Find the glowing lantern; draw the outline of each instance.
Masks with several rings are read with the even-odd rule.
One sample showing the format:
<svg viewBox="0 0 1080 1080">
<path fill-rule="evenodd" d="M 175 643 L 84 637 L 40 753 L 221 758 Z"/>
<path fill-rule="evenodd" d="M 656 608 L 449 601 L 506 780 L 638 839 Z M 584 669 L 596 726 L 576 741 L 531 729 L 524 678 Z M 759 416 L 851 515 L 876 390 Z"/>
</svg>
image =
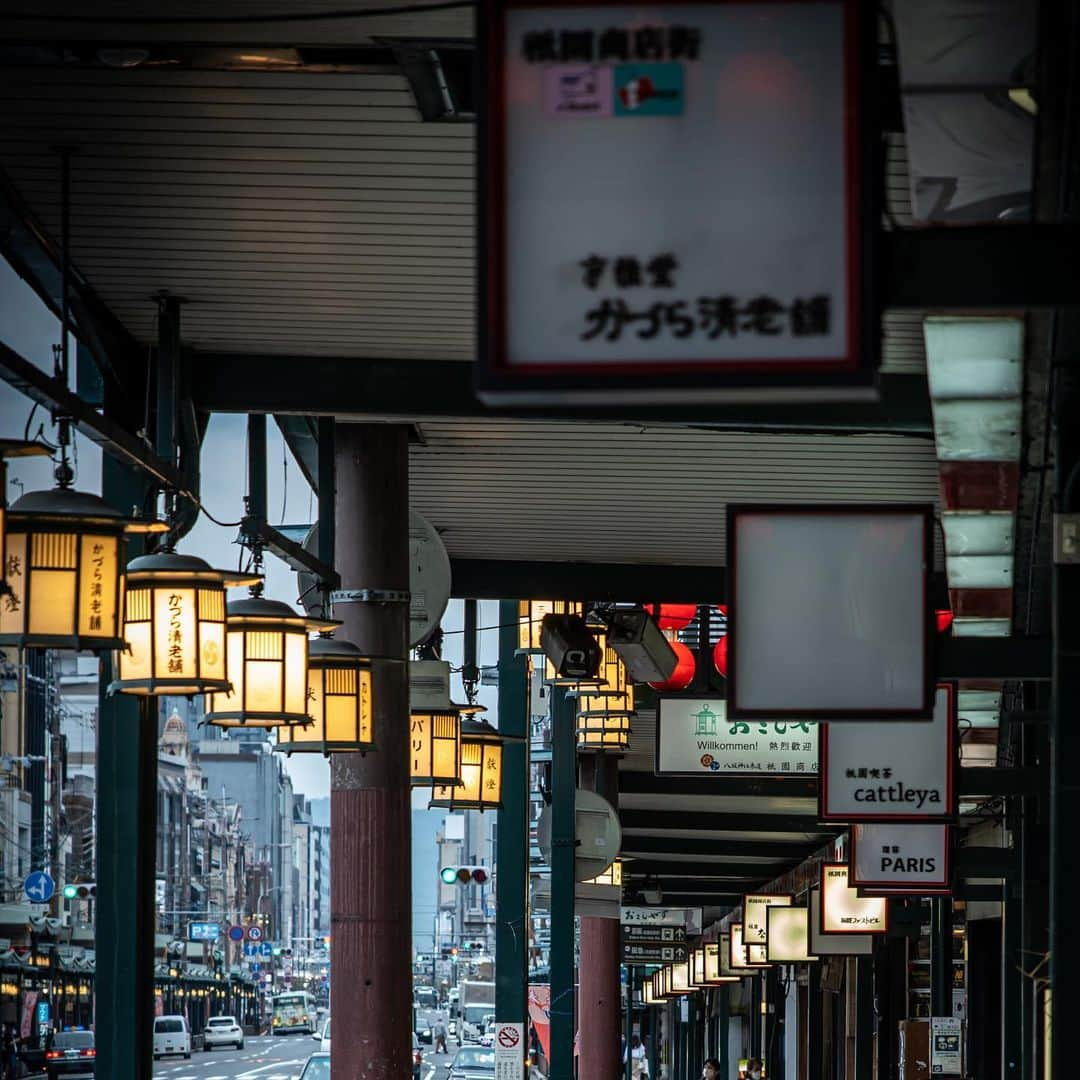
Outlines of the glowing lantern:
<svg viewBox="0 0 1080 1080">
<path fill-rule="evenodd" d="M 286 725 L 304 725 L 312 723 L 308 711 L 308 629 L 326 625 L 299 615 L 287 604 L 258 596 L 231 602 L 227 609 L 226 644 L 227 670 L 233 690 L 213 693 L 209 698 L 206 722 L 221 727 L 277 728 Z"/>
<path fill-rule="evenodd" d="M 482 811 L 501 808 L 502 780 L 502 757 L 503 739 L 497 730 L 484 720 L 466 719 L 461 722 L 461 753 L 460 782 L 457 786 L 447 785 L 435 786 L 429 806 L 453 809 L 470 809 Z"/>
<path fill-rule="evenodd" d="M 660 630 L 672 630 L 677 631 L 685 628 L 693 620 L 697 613 L 697 606 L 693 604 L 665 604 L 655 605 L 645 604 L 644 609 L 654 617 Z"/>
<path fill-rule="evenodd" d="M 560 600 L 519 601 L 519 649 L 528 652 L 543 652 L 540 643 L 541 625 L 544 616 L 550 614 L 583 614 L 583 606 L 580 602 Z"/>
<path fill-rule="evenodd" d="M 676 692 L 684 690 L 690 685 L 694 678 L 696 670 L 696 661 L 693 653 L 689 647 L 677 640 L 669 642 L 678 657 L 676 666 L 670 678 L 663 682 L 649 683 L 650 687 L 659 692 Z"/>
<path fill-rule="evenodd" d="M 605 629 L 595 632 L 601 646 L 602 658 L 598 675 L 603 684 L 593 689 L 579 691 L 576 734 L 578 751 L 624 751 L 629 747 L 630 719 L 634 714 L 634 688 L 618 655 L 607 643 Z"/>
<path fill-rule="evenodd" d="M 584 880 L 580 884 L 589 885 L 615 887 L 621 888 L 623 883 L 623 860 L 617 857 L 608 867 L 594 878 Z"/>
<path fill-rule="evenodd" d="M 116 667 L 118 676 L 108 689 L 136 695 L 184 695 L 229 689 L 226 667 L 226 586 L 251 583 L 260 579 L 214 569 L 197 557 L 168 551 L 135 558 L 127 567 L 124 607 L 124 634 L 128 649 L 119 652 Z"/>
<path fill-rule="evenodd" d="M 6 590 L 0 601 L 0 645 L 104 651 L 123 647 L 122 621 L 123 567 L 126 533 L 165 532 L 165 523 L 127 518 L 96 496 L 63 486 L 47 491 L 31 492 L 21 497 L 6 512 L 3 567 Z"/>
<path fill-rule="evenodd" d="M 372 663 L 353 643 L 326 637 L 319 637 L 310 641 L 309 650 L 307 694 L 310 725 L 284 726 L 278 729 L 276 748 L 290 755 L 295 752 L 315 752 L 324 754 L 348 752 L 365 752 L 374 748 L 373 734 Z"/>
<path fill-rule="evenodd" d="M 449 695 L 450 665 L 445 661 L 411 661 L 409 667 L 410 695 L 410 764 L 411 786 L 456 787 L 461 783 L 461 733 L 463 713 L 484 711 L 478 706 L 461 706 L 452 702 Z"/>
</svg>

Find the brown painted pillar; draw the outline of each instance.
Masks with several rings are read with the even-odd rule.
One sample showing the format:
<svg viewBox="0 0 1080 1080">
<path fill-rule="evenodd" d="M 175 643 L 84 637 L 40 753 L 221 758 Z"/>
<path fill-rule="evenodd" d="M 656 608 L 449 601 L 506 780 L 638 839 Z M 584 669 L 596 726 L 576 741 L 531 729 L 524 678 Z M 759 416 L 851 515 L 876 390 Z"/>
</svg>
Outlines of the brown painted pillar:
<svg viewBox="0 0 1080 1080">
<path fill-rule="evenodd" d="M 408 755 L 407 602 L 338 602 L 334 616 L 343 621 L 337 635 L 356 644 L 367 655 L 391 660 L 376 667 L 373 684 L 375 751 L 367 754 L 334 754 L 331 763 L 331 942 L 332 1080 L 397 1080 L 411 1075 L 411 817 Z M 343 590 L 407 591 L 409 586 L 408 543 L 408 429 L 399 425 L 337 425 L 335 438 L 336 498 L 336 562 Z"/>
<path fill-rule="evenodd" d="M 579 1076 L 591 1080 L 615 1080 L 622 1074 L 621 1051 L 622 1018 L 620 976 L 620 925 L 619 920 L 585 917 L 580 920 L 579 1005 Z M 617 808 L 618 802 L 617 757 L 598 753 L 581 758 L 581 786 L 591 788 Z"/>
</svg>

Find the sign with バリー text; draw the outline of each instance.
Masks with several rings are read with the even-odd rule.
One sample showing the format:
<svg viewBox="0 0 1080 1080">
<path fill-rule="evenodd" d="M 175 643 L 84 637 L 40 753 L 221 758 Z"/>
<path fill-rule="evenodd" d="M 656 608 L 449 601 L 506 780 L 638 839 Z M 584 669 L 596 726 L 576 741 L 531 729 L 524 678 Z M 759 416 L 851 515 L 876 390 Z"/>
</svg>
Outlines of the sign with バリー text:
<svg viewBox="0 0 1080 1080">
<path fill-rule="evenodd" d="M 726 704 L 724 698 L 704 697 L 661 696 L 657 702 L 655 775 L 769 775 L 803 777 L 816 775 L 818 771 L 818 724 L 812 721 L 731 721 L 727 719 Z"/>
<path fill-rule="evenodd" d="M 819 793 L 819 817 L 826 822 L 948 822 L 957 814 L 955 775 L 956 767 L 954 694 L 949 684 L 937 688 L 933 720 L 928 722 L 850 723 L 824 725 L 821 737 L 821 781 Z"/>
<path fill-rule="evenodd" d="M 898 823 L 859 823 L 853 825 L 851 833 L 850 876 L 852 885 L 860 890 L 885 889 L 891 894 L 901 890 L 920 895 L 930 892 L 948 891 L 950 883 L 950 826 L 942 824 Z"/>
<path fill-rule="evenodd" d="M 661 392 L 668 401 L 700 402 L 702 390 L 765 394 L 811 386 L 820 397 L 867 391 L 874 347 L 862 348 L 873 317 L 861 235 L 864 199 L 859 44 L 861 6 L 854 0 L 807 0 L 778 9 L 770 2 L 539 3 L 493 0 L 482 9 L 487 110 L 483 162 L 485 238 L 480 395 L 495 400 L 609 400 Z"/>
<path fill-rule="evenodd" d="M 884 934 L 888 928 L 888 903 L 887 898 L 861 897 L 849 881 L 849 870 L 846 864 L 823 863 L 821 869 L 821 883 L 820 930 L 823 935 L 836 934 Z"/>
</svg>

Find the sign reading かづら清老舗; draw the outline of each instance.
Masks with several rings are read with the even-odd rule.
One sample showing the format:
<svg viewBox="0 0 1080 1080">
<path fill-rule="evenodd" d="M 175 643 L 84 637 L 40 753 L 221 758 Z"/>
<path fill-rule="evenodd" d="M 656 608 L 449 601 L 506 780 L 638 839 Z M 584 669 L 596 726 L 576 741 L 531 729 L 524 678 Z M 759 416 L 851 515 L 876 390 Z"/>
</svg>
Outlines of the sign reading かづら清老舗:
<svg viewBox="0 0 1080 1080">
<path fill-rule="evenodd" d="M 694 403 L 707 391 L 763 396 L 812 387 L 819 397 L 868 394 L 875 348 L 869 335 L 875 319 L 863 244 L 851 242 L 864 228 L 863 142 L 865 130 L 858 87 L 863 18 L 858 0 L 812 0 L 778 9 L 771 3 L 535 4 L 489 0 L 479 16 L 487 34 L 482 205 L 486 214 L 481 359 L 478 377 L 481 396 L 499 400 L 617 400 L 663 391 L 667 400 Z"/>
<path fill-rule="evenodd" d="M 890 893 L 905 891 L 920 895 L 930 892 L 947 892 L 950 884 L 950 826 L 943 824 L 891 823 L 858 823 L 853 826 L 851 834 L 850 875 L 852 885 L 861 890 L 886 890 Z"/>
<path fill-rule="evenodd" d="M 855 723 L 826 724 L 821 737 L 821 776 L 819 816 L 823 821 L 848 822 L 883 822 L 896 821 L 943 822 L 951 820 L 957 812 L 955 779 L 956 759 L 954 736 L 955 723 L 952 686 L 946 684 L 937 688 L 933 720 L 926 722 Z"/>
<path fill-rule="evenodd" d="M 728 721 L 726 713 L 726 701 L 717 698 L 672 696 L 658 698 L 655 767 L 656 775 L 749 775 L 812 776 L 818 773 L 818 726 L 816 722 Z"/>
</svg>

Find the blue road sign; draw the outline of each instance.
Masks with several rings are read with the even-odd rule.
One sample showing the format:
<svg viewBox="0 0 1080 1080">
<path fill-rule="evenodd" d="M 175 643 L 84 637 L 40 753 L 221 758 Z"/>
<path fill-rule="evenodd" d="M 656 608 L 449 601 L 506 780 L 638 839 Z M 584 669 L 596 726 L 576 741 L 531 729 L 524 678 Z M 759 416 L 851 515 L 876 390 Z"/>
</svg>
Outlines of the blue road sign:
<svg viewBox="0 0 1080 1080">
<path fill-rule="evenodd" d="M 228 934 L 229 940 L 235 942 L 243 941 L 245 934 L 244 928 L 239 925 L 232 925 L 229 929 Z"/>
<path fill-rule="evenodd" d="M 252 974 L 259 974 L 261 970 L 261 963 L 252 963 L 250 966 L 250 970 Z"/>
<path fill-rule="evenodd" d="M 212 922 L 193 922 L 189 924 L 189 940 L 195 942 L 215 942 L 219 939 L 221 930 L 220 924 Z"/>
<path fill-rule="evenodd" d="M 243 950 L 244 957 L 255 957 L 261 955 L 260 946 L 256 943 L 249 943 L 244 943 Z"/>
<path fill-rule="evenodd" d="M 270 943 L 266 942 L 261 942 L 259 955 L 265 959 L 271 958 L 273 954 L 273 949 Z"/>
<path fill-rule="evenodd" d="M 24 891 L 29 900 L 36 903 L 48 903 L 55 893 L 55 883 L 53 879 L 48 873 L 41 871 L 36 871 L 29 874 L 24 882 Z"/>
</svg>

